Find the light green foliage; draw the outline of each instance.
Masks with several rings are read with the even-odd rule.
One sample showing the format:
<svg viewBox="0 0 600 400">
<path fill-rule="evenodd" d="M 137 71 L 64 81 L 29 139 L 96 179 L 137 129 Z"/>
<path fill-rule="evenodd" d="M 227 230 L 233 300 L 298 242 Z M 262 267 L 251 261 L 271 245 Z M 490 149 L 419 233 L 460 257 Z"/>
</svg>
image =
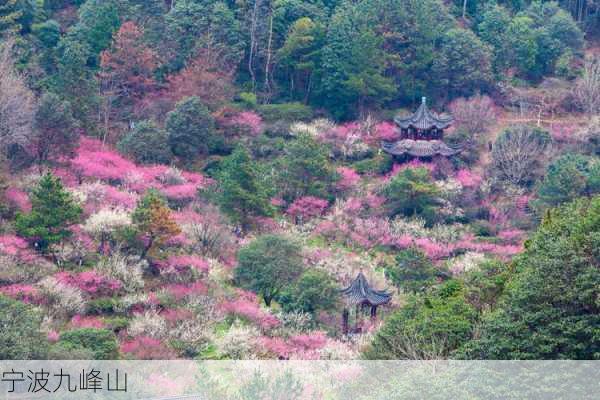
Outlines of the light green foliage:
<svg viewBox="0 0 600 400">
<path fill-rule="evenodd" d="M 48 344 L 44 334 L 40 331 L 41 315 L 30 306 L 25 304 L 0 295 L 0 338 L 0 359 L 7 360 L 45 359 L 48 349 Z"/>
<path fill-rule="evenodd" d="M 307 270 L 288 288 L 279 296 L 278 300 L 285 312 L 300 311 L 315 314 L 320 311 L 329 311 L 334 310 L 340 298 L 338 285 L 335 281 L 328 273 L 320 270 Z"/>
<path fill-rule="evenodd" d="M 599 285 L 600 279 L 600 196 L 592 199 L 582 199 L 561 208 L 549 211 L 534 236 L 527 242 L 525 252 L 515 260 L 516 275 L 509 282 L 496 310 L 486 315 L 481 325 L 479 337 L 465 346 L 461 353 L 462 357 L 482 359 L 598 359 L 600 355 L 600 343 L 598 339 L 598 327 L 600 323 Z"/>
<path fill-rule="evenodd" d="M 407 216 L 413 216 L 420 215 L 430 223 L 434 221 L 436 216 L 435 211 L 438 204 L 437 196 L 439 195 L 439 191 L 436 186 L 432 183 L 428 170 L 424 168 L 407 168 L 395 175 L 384 188 L 382 193 L 386 198 L 386 207 L 390 216 L 402 215 Z"/>
<path fill-rule="evenodd" d="M 133 158 L 136 162 L 148 164 L 161 163 L 168 163 L 172 156 L 169 145 L 167 133 L 151 121 L 143 121 L 136 124 L 133 130 L 123 136 L 117 145 L 119 151 Z"/>
<path fill-rule="evenodd" d="M 291 202 L 297 198 L 308 195 L 323 198 L 327 198 L 331 192 L 333 183 L 337 180 L 337 176 L 328 158 L 327 148 L 308 135 L 300 135 L 297 139 L 293 140 L 285 149 L 286 155 L 280 159 L 279 172 L 279 187 L 282 197 L 286 200 Z"/>
<path fill-rule="evenodd" d="M 118 346 L 114 333 L 106 329 L 82 328 L 65 332 L 61 334 L 60 339 L 56 346 L 67 352 L 81 351 L 83 350 L 89 352 L 95 360 L 109 360 L 116 359 L 118 355 Z"/>
<path fill-rule="evenodd" d="M 231 155 L 225 158 L 218 173 L 219 191 L 216 195 L 216 201 L 223 213 L 229 216 L 234 222 L 240 224 L 244 230 L 249 227 L 253 218 L 259 216 L 270 216 L 273 211 L 269 201 L 269 190 L 261 178 L 258 166 L 251 158 L 247 151 L 240 147 L 235 150 Z"/>
<path fill-rule="evenodd" d="M 49 173 L 44 175 L 30 197 L 32 205 L 32 211 L 26 214 L 18 214 L 15 221 L 15 226 L 19 234 L 32 240 L 38 250 L 46 252 L 49 246 L 60 242 L 71 235 L 70 226 L 78 221 L 82 211 L 80 207 L 75 203 L 70 193 L 65 190 L 60 180 Z"/>
<path fill-rule="evenodd" d="M 383 327 L 376 335 L 372 343 L 363 356 L 369 359 L 439 359 L 447 357 L 456 349 L 471 338 L 477 313 L 473 307 L 465 301 L 464 290 L 458 281 L 448 281 L 430 296 L 416 297 L 411 297 L 406 305 L 389 317 Z"/>
<path fill-rule="evenodd" d="M 234 272 L 235 281 L 241 286 L 259 293 L 263 298 L 267 306 L 287 287 L 293 283 L 301 274 L 303 270 L 303 264 L 299 245 L 285 237 L 273 235 L 263 235 L 238 251 L 238 265 Z"/>
<path fill-rule="evenodd" d="M 434 284 L 436 278 L 439 274 L 430 261 L 421 251 L 415 248 L 409 248 L 409 249 L 401 251 L 396 255 L 395 264 L 386 268 L 385 273 L 387 278 L 396 286 L 406 291 L 415 293 L 424 291 Z"/>
</svg>

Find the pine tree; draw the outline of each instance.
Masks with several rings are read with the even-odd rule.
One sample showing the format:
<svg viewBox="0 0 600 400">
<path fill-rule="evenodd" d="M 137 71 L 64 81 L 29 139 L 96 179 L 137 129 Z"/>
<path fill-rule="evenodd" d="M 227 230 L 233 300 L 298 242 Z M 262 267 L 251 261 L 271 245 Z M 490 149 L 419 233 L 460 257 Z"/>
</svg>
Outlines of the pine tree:
<svg viewBox="0 0 600 400">
<path fill-rule="evenodd" d="M 171 237 L 180 234 L 181 230 L 172 217 L 171 211 L 156 191 L 152 190 L 147 193 L 139 202 L 132 216 L 132 219 L 139 233 L 143 234 L 147 240 L 146 244 L 142 253 L 143 258 L 148 254 L 153 255 L 160 246 Z"/>
<path fill-rule="evenodd" d="M 4 4 L 0 4 L 0 33 L 9 32 L 17 32 L 21 30 L 21 25 L 18 20 L 23 16 L 23 12 L 19 6 L 19 0 L 5 0 Z"/>
<path fill-rule="evenodd" d="M 77 205 L 69 192 L 63 186 L 60 179 L 49 173 L 44 175 L 30 197 L 33 209 L 27 214 L 17 214 L 15 225 L 18 233 L 32 241 L 37 249 L 43 252 L 47 252 L 50 246 L 60 242 L 72 234 L 68 227 L 77 222 L 82 212 L 81 208 Z"/>
<path fill-rule="evenodd" d="M 257 167 L 255 163 L 250 157 L 247 151 L 242 148 L 238 148 L 228 157 L 224 161 L 218 177 L 219 182 L 219 186 L 221 190 L 217 197 L 217 201 L 222 211 L 226 214 L 235 222 L 241 225 L 242 230 L 248 228 L 253 217 L 260 216 L 267 216 L 272 214 L 272 208 L 269 202 L 269 198 L 267 188 L 260 179 Z"/>
</svg>

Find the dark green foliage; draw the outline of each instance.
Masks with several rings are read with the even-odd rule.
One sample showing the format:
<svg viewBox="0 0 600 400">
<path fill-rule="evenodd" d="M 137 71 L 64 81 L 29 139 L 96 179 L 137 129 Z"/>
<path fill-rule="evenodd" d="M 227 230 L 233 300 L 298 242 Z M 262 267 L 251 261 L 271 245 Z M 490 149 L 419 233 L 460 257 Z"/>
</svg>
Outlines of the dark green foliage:
<svg viewBox="0 0 600 400">
<path fill-rule="evenodd" d="M 34 0 L 4 0 L 0 6 L 0 34 L 11 33 L 28 33 L 31 27 L 34 18 L 36 5 Z"/>
<path fill-rule="evenodd" d="M 353 163 L 352 166 L 358 174 L 371 174 L 382 175 L 387 173 L 391 171 L 393 167 L 394 161 L 392 156 L 386 153 L 380 153 L 382 154 L 377 154 L 372 158 L 370 158 Z"/>
<path fill-rule="evenodd" d="M 81 350 L 88 350 L 95 360 L 109 360 L 118 358 L 118 346 L 114 333 L 106 329 L 82 328 L 65 332 L 61 334 L 58 344 L 61 348 L 68 351 Z"/>
<path fill-rule="evenodd" d="M 175 44 L 177 49 L 176 54 L 175 67 L 181 67 L 183 63 L 197 48 L 210 47 L 220 52 L 229 65 L 239 62 L 243 51 L 243 40 L 239 22 L 226 2 L 201 0 L 180 0 L 175 3 L 165 18 L 169 37 Z"/>
<path fill-rule="evenodd" d="M 390 216 L 402 215 L 407 216 L 413 216 L 420 215 L 430 222 L 434 221 L 436 217 L 435 212 L 438 202 L 437 198 L 438 192 L 437 187 L 433 184 L 428 170 L 424 168 L 406 168 L 394 176 L 384 188 L 382 193 L 386 198 L 386 206 Z"/>
<path fill-rule="evenodd" d="M 263 298 L 267 306 L 287 287 L 293 283 L 303 272 L 303 264 L 299 245 L 284 237 L 273 235 L 263 235 L 238 251 L 238 265 L 234 272 L 236 283 L 245 288 L 259 293 Z"/>
<path fill-rule="evenodd" d="M 82 212 L 81 208 L 75 203 L 70 193 L 65 190 L 60 180 L 49 173 L 44 175 L 33 191 L 30 197 L 33 209 L 27 214 L 16 214 L 15 226 L 19 234 L 30 239 L 38 250 L 45 252 L 52 245 L 60 242 L 71 235 L 70 225 L 77 223 Z"/>
<path fill-rule="evenodd" d="M 141 121 L 117 143 L 117 147 L 119 151 L 133 158 L 136 162 L 145 164 L 168 163 L 172 156 L 169 145 L 167 133 L 151 121 Z"/>
<path fill-rule="evenodd" d="M 186 161 L 192 161 L 199 155 L 203 155 L 207 154 L 209 150 L 215 146 L 216 138 L 215 133 L 214 120 L 207 107 L 196 97 L 191 97 L 183 100 L 176 105 L 175 109 L 167 114 L 165 126 L 168 136 L 168 141 L 172 153 Z"/>
<path fill-rule="evenodd" d="M 334 183 L 338 178 L 329 160 L 327 148 L 308 135 L 300 135 L 297 139 L 293 140 L 286 148 L 286 155 L 281 158 L 279 168 L 279 188 L 282 196 L 285 200 L 290 202 L 300 197 L 309 195 L 323 198 L 327 198 L 331 192 Z"/>
<path fill-rule="evenodd" d="M 288 312 L 293 311 L 301 311 L 315 314 L 320 311 L 330 311 L 334 309 L 338 303 L 340 297 L 339 292 L 339 287 L 333 278 L 326 272 L 319 270 L 307 270 L 287 289 L 279 296 L 278 300 L 284 310 Z"/>
<path fill-rule="evenodd" d="M 277 56 L 280 60 L 280 67 L 281 73 L 284 77 L 283 82 L 289 82 L 289 94 L 291 98 L 306 101 L 309 99 L 311 92 L 311 86 L 315 72 L 318 68 L 321 54 L 320 50 L 324 43 L 325 35 L 325 28 L 320 24 L 314 22 L 311 18 L 303 17 L 294 22 L 289 31 L 282 46 L 279 50 Z"/>
<path fill-rule="evenodd" d="M 291 103 L 271 104 L 260 105 L 259 110 L 262 117 L 267 121 L 276 121 L 283 120 L 292 122 L 293 121 L 306 121 L 311 119 L 313 115 L 312 109 L 308 106 L 304 104 L 296 102 Z"/>
<path fill-rule="evenodd" d="M 496 310 L 485 316 L 477 339 L 466 345 L 460 353 L 462 357 L 481 359 L 600 359 L 600 342 L 597 337 L 600 320 L 599 287 L 600 275 L 600 196 L 593 199 L 582 199 L 561 208 L 549 211 L 534 236 L 527 242 L 525 252 L 515 260 L 516 275 L 510 280 Z"/>
<path fill-rule="evenodd" d="M 392 80 L 384 74 L 384 61 L 385 56 L 382 50 L 383 41 L 381 37 L 375 34 L 372 29 L 373 16 L 369 9 L 367 2 L 344 2 L 337 8 L 331 19 L 326 38 L 326 43 L 322 51 L 322 77 L 319 88 L 319 101 L 325 105 L 337 118 L 348 118 L 356 116 L 357 111 L 361 111 L 367 106 L 375 106 L 380 105 L 389 100 L 396 90 Z"/>
<path fill-rule="evenodd" d="M 79 142 L 79 137 L 78 126 L 73 116 L 70 103 L 63 101 L 56 95 L 50 92 L 43 95 L 39 101 L 37 110 L 35 116 L 35 135 L 32 140 L 35 154 L 38 163 L 41 164 L 62 158 L 71 158 Z"/>
<path fill-rule="evenodd" d="M 59 53 L 57 65 L 57 72 L 52 79 L 53 92 L 58 94 L 72 105 L 73 115 L 88 132 L 97 132 L 97 127 L 99 111 L 98 83 L 94 71 L 88 67 L 89 49 L 85 45 L 73 40 L 63 40 L 59 43 L 57 52 Z"/>
<path fill-rule="evenodd" d="M 433 63 L 432 69 L 440 85 L 445 88 L 445 93 L 448 97 L 469 96 L 486 88 L 492 82 L 490 49 L 480 41 L 472 31 L 465 29 L 451 29 L 442 37 L 440 48 Z"/>
<path fill-rule="evenodd" d="M 45 359 L 48 349 L 48 344 L 44 334 L 40 331 L 41 315 L 30 306 L 25 304 L 0 295 L 0 359 L 7 360 Z"/>
<path fill-rule="evenodd" d="M 395 258 L 396 264 L 386 268 L 385 273 L 387 278 L 396 286 L 406 291 L 415 293 L 422 292 L 426 290 L 435 283 L 436 278 L 439 274 L 430 261 L 421 251 L 415 248 L 409 248 L 398 253 Z"/>
<path fill-rule="evenodd" d="M 244 230 L 249 227 L 254 217 L 271 215 L 273 211 L 270 201 L 269 190 L 262 178 L 257 164 L 243 148 L 239 147 L 229 156 L 224 159 L 217 174 L 217 179 L 219 183 L 219 191 L 216 195 L 216 201 L 223 213 L 229 216 L 234 222 L 239 223 Z"/>
<path fill-rule="evenodd" d="M 503 263 L 497 260 L 487 260 L 480 263 L 475 269 L 466 272 L 464 277 L 465 291 L 465 297 L 470 304 L 477 309 L 478 312 L 490 311 L 494 308 L 503 290 L 510 275 L 510 269 Z"/>
<path fill-rule="evenodd" d="M 107 314 L 115 312 L 115 306 L 119 303 L 115 298 L 105 297 L 102 298 L 94 299 L 90 300 L 86 303 L 86 307 L 87 313 L 95 315 Z"/>
<path fill-rule="evenodd" d="M 597 187 L 597 180 L 600 179 L 599 160 L 581 155 L 575 154 L 567 154 L 553 161 L 548 167 L 546 175 L 537 190 L 539 205 L 543 208 L 559 205 L 584 195 L 595 194 L 600 187 Z"/>
<path fill-rule="evenodd" d="M 471 338 L 477 313 L 473 307 L 464 300 L 464 291 L 458 281 L 448 281 L 434 293 L 430 296 L 420 297 L 411 297 L 408 303 L 387 319 L 384 326 L 376 335 L 372 343 L 363 356 L 369 359 L 438 359 L 446 357 L 452 352 Z"/>
</svg>

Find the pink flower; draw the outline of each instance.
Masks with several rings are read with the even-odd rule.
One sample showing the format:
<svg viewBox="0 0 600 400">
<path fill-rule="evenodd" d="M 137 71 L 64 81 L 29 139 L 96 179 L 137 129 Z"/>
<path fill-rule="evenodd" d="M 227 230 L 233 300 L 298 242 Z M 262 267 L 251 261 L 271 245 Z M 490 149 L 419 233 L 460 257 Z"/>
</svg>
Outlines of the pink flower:
<svg viewBox="0 0 600 400">
<path fill-rule="evenodd" d="M 100 275 L 95 271 L 90 270 L 79 273 L 61 272 L 55 274 L 56 279 L 61 283 L 78 288 L 84 292 L 92 296 L 110 296 L 121 289 L 122 285 L 120 281 Z"/>
<path fill-rule="evenodd" d="M 337 171 L 340 176 L 340 178 L 336 184 L 337 190 L 345 191 L 349 190 L 355 187 L 360 180 L 360 176 L 353 169 L 346 167 L 338 167 Z"/>
<path fill-rule="evenodd" d="M 130 340 L 123 342 L 120 347 L 120 351 L 125 354 L 134 359 L 171 359 L 175 358 L 175 354 L 159 340 L 146 336 L 138 336 Z"/>
<path fill-rule="evenodd" d="M 7 201 L 14 207 L 23 212 L 29 212 L 31 209 L 31 203 L 27 194 L 21 190 L 17 188 L 11 187 L 6 190 L 5 195 Z"/>
<path fill-rule="evenodd" d="M 105 323 L 100 318 L 91 316 L 86 316 L 76 315 L 71 318 L 71 325 L 75 328 L 93 328 L 100 329 L 105 327 Z"/>
<path fill-rule="evenodd" d="M 19 261 L 25 263 L 34 263 L 40 261 L 41 259 L 29 246 L 28 242 L 24 239 L 18 236 L 9 234 L 0 235 L 0 253 L 14 257 Z"/>
<path fill-rule="evenodd" d="M 0 287 L 0 293 L 8 297 L 28 303 L 32 303 L 37 304 L 41 302 L 40 295 L 38 289 L 31 285 L 21 284 L 15 284 L 3 287 Z"/>
<path fill-rule="evenodd" d="M 456 176 L 456 180 L 464 187 L 475 187 L 479 186 L 482 180 L 482 177 L 466 169 L 462 169 L 457 172 Z"/>
<path fill-rule="evenodd" d="M 297 223 L 305 222 L 310 219 L 319 216 L 323 214 L 328 205 L 327 199 L 326 200 L 311 196 L 306 196 L 297 199 L 288 207 L 287 214 L 295 218 Z"/>
<path fill-rule="evenodd" d="M 396 125 L 386 121 L 378 124 L 375 127 L 376 138 L 380 141 L 393 141 L 398 140 L 400 136 Z"/>
<path fill-rule="evenodd" d="M 185 183 L 185 184 L 169 186 L 160 190 L 168 199 L 173 200 L 193 200 L 196 196 L 198 189 L 198 185 L 191 183 Z"/>
<path fill-rule="evenodd" d="M 60 334 L 57 332 L 53 330 L 52 330 L 47 333 L 47 340 L 52 343 L 57 343 L 60 338 Z"/>
<path fill-rule="evenodd" d="M 256 302 L 245 298 L 241 298 L 233 301 L 222 303 L 220 308 L 226 313 L 243 317 L 255 323 L 265 330 L 271 329 L 279 325 L 279 320 L 274 316 L 262 310 Z"/>
<path fill-rule="evenodd" d="M 234 115 L 228 120 L 224 121 L 224 125 L 228 127 L 233 128 L 239 132 L 236 133 L 244 134 L 248 134 L 252 136 L 257 136 L 261 133 L 263 129 L 263 125 L 262 118 L 257 114 L 253 112 L 249 111 L 244 111 L 238 113 Z"/>
<path fill-rule="evenodd" d="M 166 309 L 162 310 L 160 314 L 163 318 L 169 322 L 176 322 L 187 319 L 191 318 L 194 314 L 192 312 L 186 309 L 180 308 L 175 309 Z"/>
<path fill-rule="evenodd" d="M 78 172 L 80 176 L 85 177 L 111 181 L 121 181 L 128 171 L 136 170 L 135 164 L 124 158 L 113 150 L 103 147 L 100 141 L 88 137 L 82 136 L 80 141 L 80 145 L 76 156 L 71 162 L 73 169 Z"/>
<path fill-rule="evenodd" d="M 189 296 L 198 295 L 205 295 L 207 292 L 207 288 L 205 284 L 199 281 L 191 284 L 170 284 L 165 286 L 166 291 L 177 301 L 179 301 Z"/>
<path fill-rule="evenodd" d="M 191 268 L 195 269 L 200 272 L 208 272 L 209 268 L 209 264 L 207 261 L 200 257 L 192 255 L 182 255 L 178 256 L 170 256 L 167 261 L 165 265 L 158 267 L 162 269 L 171 269 L 178 273 L 187 271 Z"/>
</svg>

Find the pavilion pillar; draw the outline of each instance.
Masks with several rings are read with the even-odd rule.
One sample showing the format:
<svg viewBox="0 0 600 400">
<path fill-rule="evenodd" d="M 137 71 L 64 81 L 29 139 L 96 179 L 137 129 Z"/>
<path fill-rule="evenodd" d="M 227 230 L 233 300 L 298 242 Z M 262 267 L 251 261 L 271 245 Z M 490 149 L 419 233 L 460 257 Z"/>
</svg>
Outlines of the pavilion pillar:
<svg viewBox="0 0 600 400">
<path fill-rule="evenodd" d="M 370 314 L 371 320 L 375 320 L 377 316 L 377 307 L 378 306 L 374 305 L 372 307 L 371 305 L 371 310 Z"/>
<path fill-rule="evenodd" d="M 356 304 L 355 313 L 355 322 L 354 331 L 358 332 L 359 325 L 360 321 L 360 309 L 361 305 L 360 304 Z"/>
<path fill-rule="evenodd" d="M 342 318 L 342 330 L 344 335 L 347 335 L 349 331 L 349 312 L 347 308 L 345 308 L 343 309 Z"/>
</svg>

